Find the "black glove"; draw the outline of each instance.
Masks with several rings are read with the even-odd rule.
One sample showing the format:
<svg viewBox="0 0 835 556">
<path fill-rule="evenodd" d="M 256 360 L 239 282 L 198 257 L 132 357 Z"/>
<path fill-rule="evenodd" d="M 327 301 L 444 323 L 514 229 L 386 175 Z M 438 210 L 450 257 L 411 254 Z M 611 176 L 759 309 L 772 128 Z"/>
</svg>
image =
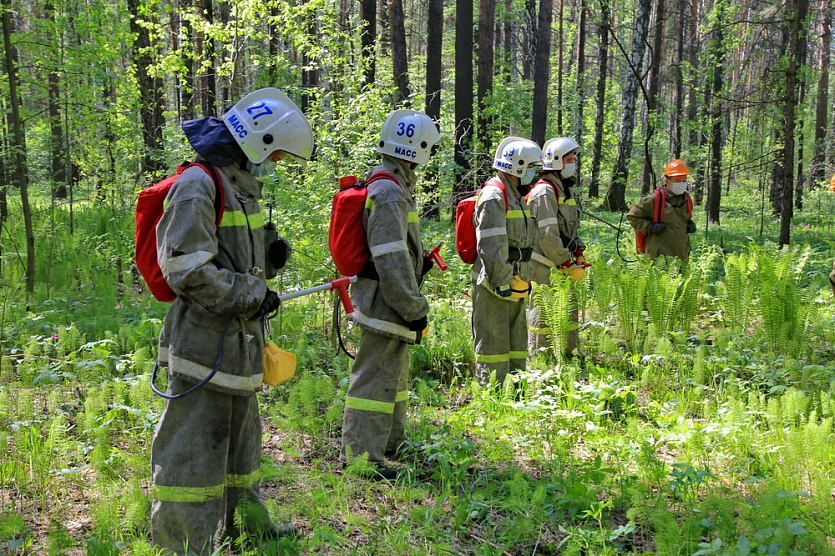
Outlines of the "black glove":
<svg viewBox="0 0 835 556">
<path fill-rule="evenodd" d="M 424 254 L 423 258 L 423 262 L 421 272 L 421 277 L 425 276 L 432 268 L 435 264 L 433 259 L 426 254 Z"/>
<path fill-rule="evenodd" d="M 512 294 L 512 290 L 510 286 L 511 285 L 504 285 L 496 287 L 495 292 L 501 297 L 510 297 Z"/>
<path fill-rule="evenodd" d="M 686 232 L 688 234 L 692 234 L 696 232 L 697 230 L 695 222 L 691 219 L 689 219 L 687 223 Z"/>
<path fill-rule="evenodd" d="M 662 222 L 652 222 L 649 227 L 649 235 L 658 235 L 664 232 L 666 228 L 665 224 Z"/>
<path fill-rule="evenodd" d="M 412 321 L 408 322 L 408 327 L 410 331 L 423 331 L 427 326 L 428 321 L 426 316 L 424 316 L 419 319 Z"/>
<path fill-rule="evenodd" d="M 269 244 L 267 255 L 270 263 L 276 270 L 282 269 L 286 264 L 291 255 L 292 249 L 289 242 L 283 238 L 278 239 Z"/>
<path fill-rule="evenodd" d="M 268 289 L 260 306 L 256 312 L 251 318 L 256 320 L 260 319 L 276 311 L 279 307 L 281 302 L 278 295 L 275 291 Z"/>
</svg>

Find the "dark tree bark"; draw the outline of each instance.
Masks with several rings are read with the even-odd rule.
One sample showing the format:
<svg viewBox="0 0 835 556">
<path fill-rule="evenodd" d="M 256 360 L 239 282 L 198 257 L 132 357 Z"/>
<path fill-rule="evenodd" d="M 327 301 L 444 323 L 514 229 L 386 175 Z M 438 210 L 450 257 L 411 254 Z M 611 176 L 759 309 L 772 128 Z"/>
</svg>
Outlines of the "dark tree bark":
<svg viewBox="0 0 835 556">
<path fill-rule="evenodd" d="M 490 145 L 489 132 L 492 119 L 487 116 L 487 99 L 492 92 L 494 71 L 494 34 L 495 12 L 495 0 L 480 0 L 479 7 L 478 39 L 477 52 L 477 98 L 479 111 L 477 128 L 479 143 L 483 146 Z"/>
<path fill-rule="evenodd" d="M 622 98 L 621 111 L 620 138 L 613 173 L 613 178 L 604 200 L 604 206 L 612 211 L 621 212 L 626 209 L 625 196 L 625 191 L 629 170 L 629 162 L 631 158 L 636 107 L 638 98 L 638 92 L 651 10 L 651 0 L 640 0 L 638 7 L 632 39 L 630 62 Z"/>
<path fill-rule="evenodd" d="M 684 60 L 684 47 L 687 34 L 687 25 L 686 21 L 687 5 L 687 0 L 678 0 L 678 37 L 674 70 L 674 104 L 672 113 L 671 150 L 674 159 L 680 159 L 682 155 L 682 125 L 684 93 L 684 84 L 681 66 Z"/>
<path fill-rule="evenodd" d="M 376 0 L 360 0 L 360 16 L 362 23 L 361 37 L 363 72 L 366 87 L 370 86 L 375 82 L 376 76 L 376 67 L 375 44 L 377 32 L 376 8 L 377 4 Z"/>
<path fill-rule="evenodd" d="M 311 61 L 308 51 L 305 49 L 302 54 L 302 62 L 304 69 L 302 72 L 302 93 L 300 101 L 300 108 L 303 112 L 307 113 L 313 100 L 315 99 L 320 83 L 320 79 L 318 67 L 318 62 Z M 315 14 L 311 14 L 308 24 L 308 32 L 314 44 L 318 42 L 318 20 Z"/>
<path fill-rule="evenodd" d="M 133 60 L 136 67 L 136 73 L 140 96 L 140 115 L 142 122 L 144 150 L 142 161 L 142 173 L 146 175 L 152 175 L 164 169 L 161 156 L 162 146 L 162 128 L 164 124 L 163 111 L 164 107 L 163 86 L 162 78 L 153 78 L 147 71 L 152 62 L 150 51 L 152 45 L 148 29 L 139 23 L 140 0 L 127 0 L 128 9 L 131 15 L 130 20 L 130 29 L 136 38 L 133 47 Z"/>
<path fill-rule="evenodd" d="M 60 199 L 67 199 L 67 187 L 66 183 L 67 175 L 65 167 L 63 128 L 61 124 L 60 95 L 58 67 L 60 64 L 60 60 L 53 61 L 54 67 L 48 68 L 48 113 L 50 128 L 50 149 L 52 192 L 53 198 Z M 54 25 L 55 21 L 55 12 L 53 2 L 46 2 L 44 6 L 44 13 L 47 19 Z"/>
<path fill-rule="evenodd" d="M 537 47 L 537 35 L 535 31 L 537 28 L 537 19 L 536 0 L 525 0 L 525 26 L 527 31 L 524 35 L 527 40 L 525 42 L 525 51 L 523 59 L 523 63 L 522 76 L 524 80 L 528 80 L 532 79 L 532 69 L 535 63 Z"/>
<path fill-rule="evenodd" d="M 564 5 L 563 0 L 559 0 L 557 49 L 558 47 L 557 60 L 558 67 L 557 76 L 557 109 L 556 113 L 557 119 L 557 134 L 563 137 L 563 108 L 564 104 L 563 100 L 564 64 L 564 43 L 565 39 L 564 28 Z M 541 2 L 540 7 L 539 33 L 541 33 L 542 15 L 542 11 L 543 7 Z M 548 34 L 548 50 L 550 59 L 550 31 Z M 549 14 L 549 29 L 550 27 L 550 12 Z M 552 0 L 547 0 L 552 4 Z M 554 9 L 552 5 L 551 11 Z"/>
<path fill-rule="evenodd" d="M 605 112 L 605 102 L 608 60 L 610 21 L 610 11 L 609 0 L 601 0 L 598 33 L 600 39 L 598 51 L 598 75 L 595 106 L 595 120 L 591 175 L 591 180 L 588 193 L 590 198 L 599 198 L 600 171 L 600 163 L 602 152 L 604 118 Z"/>
<path fill-rule="evenodd" d="M 455 129 L 454 133 L 455 145 L 455 162 L 458 167 L 453 194 L 454 200 L 464 196 L 473 190 L 472 180 L 467 178 L 470 167 L 468 156 L 472 139 L 473 100 L 473 75 L 472 71 L 473 49 L 473 5 L 472 0 L 456 0 L 455 75 Z"/>
<path fill-rule="evenodd" d="M 579 10 L 577 44 L 577 105 L 573 135 L 579 143 L 582 139 L 584 131 L 583 120 L 585 99 L 585 84 L 586 58 L 585 54 L 586 46 L 586 0 L 579 0 Z M 577 177 L 579 185 L 580 177 L 581 159 L 577 159 Z"/>
<path fill-rule="evenodd" d="M 203 59 L 208 62 L 208 67 L 204 75 L 202 80 L 204 84 L 200 95 L 202 103 L 203 116 L 217 116 L 216 109 L 217 94 L 216 87 L 215 50 L 214 39 L 210 37 L 201 36 L 200 41 L 202 48 Z M 202 13 L 208 25 L 212 24 L 214 20 L 213 9 L 213 0 L 196 0 L 196 6 L 200 13 Z M 135 2 L 138 0 L 129 0 L 129 2 Z"/>
<path fill-rule="evenodd" d="M 440 121 L 442 84 L 441 75 L 442 71 L 443 25 L 437 23 L 443 21 L 443 0 L 429 0 L 427 20 L 427 50 L 426 73 L 426 102 L 425 111 L 428 116 L 436 121 Z"/>
<path fill-rule="evenodd" d="M 21 100 L 18 93 L 19 80 L 18 75 L 19 60 L 16 46 L 10 41 L 15 29 L 10 0 L 0 0 L 0 11 L 2 11 L 2 30 L 4 44 L 5 64 L 8 78 L 10 119 L 12 133 L 9 141 L 9 145 L 12 152 L 11 159 L 13 166 L 11 173 L 13 181 L 12 185 L 19 188 L 24 221 L 26 241 L 26 273 L 25 284 L 27 299 L 34 292 L 35 276 L 35 243 L 31 208 L 28 197 L 28 178 L 26 170 L 26 147 L 23 123 L 20 112 Z"/>
<path fill-rule="evenodd" d="M 723 31 L 725 8 L 724 0 L 718 0 L 716 7 L 717 12 L 714 22 L 713 36 L 710 46 L 710 70 L 712 74 L 712 88 L 709 102 L 710 108 L 710 121 L 711 125 L 710 144 L 711 152 L 707 207 L 709 221 L 720 224 L 722 152 L 723 144 L 722 129 L 724 111 L 720 96 L 723 88 L 725 60 L 726 56 Z"/>
<path fill-rule="evenodd" d="M 402 0 L 390 0 L 389 9 L 389 18 L 391 29 L 391 35 L 393 70 L 395 87 L 396 85 L 399 97 L 395 102 L 396 107 L 402 105 L 408 101 L 410 96 L 410 87 L 409 82 L 405 30 L 405 24 Z"/>
<path fill-rule="evenodd" d="M 640 194 L 645 195 L 656 188 L 656 178 L 649 146 L 655 130 L 655 115 L 660 84 L 660 76 L 661 62 L 663 58 L 663 39 L 666 20 L 666 0 L 656 0 L 652 47 L 649 60 L 648 93 L 645 100 L 644 125 L 646 131 L 645 140 L 643 176 Z"/>
<path fill-rule="evenodd" d="M 831 54 L 831 33 L 832 13 L 831 0 L 821 0 L 820 7 L 821 26 L 818 71 L 819 71 L 816 104 L 815 130 L 814 137 L 814 151 L 811 170 L 812 188 L 816 187 L 827 178 L 825 160 L 829 97 L 828 91 L 829 85 L 828 72 L 830 68 Z"/>
<path fill-rule="evenodd" d="M 183 120 L 195 119 L 198 97 L 197 92 L 198 86 L 195 74 L 194 60 L 190 53 L 195 44 L 194 30 L 189 18 L 182 18 L 181 38 L 179 44 L 181 51 L 180 55 L 184 66 L 184 79 L 185 85 L 184 90 L 178 92 L 181 98 L 182 107 L 181 111 Z M 181 13 L 192 7 L 192 0 L 179 0 Z M 277 58 L 277 50 L 273 53 L 274 45 L 273 35 L 271 30 L 270 51 L 272 60 Z"/>
<path fill-rule="evenodd" d="M 550 64 L 551 22 L 553 10 L 553 0 L 541 0 L 539 9 L 537 31 L 537 47 L 534 62 L 534 81 L 531 140 L 542 146 L 545 141 L 548 111 L 548 92 L 549 86 Z"/>
<path fill-rule="evenodd" d="M 778 161 L 785 169 L 785 180 L 782 184 L 780 233 L 778 243 L 782 247 L 790 244 L 790 228 L 793 215 L 793 199 L 792 174 L 794 163 L 794 144 L 795 114 L 798 97 L 799 81 L 798 74 L 805 55 L 805 25 L 808 9 L 808 0 L 790 0 L 787 4 L 787 12 L 790 16 L 786 22 L 789 36 L 789 46 L 786 69 L 784 115 L 783 124 L 785 129 L 782 161 Z"/>
</svg>

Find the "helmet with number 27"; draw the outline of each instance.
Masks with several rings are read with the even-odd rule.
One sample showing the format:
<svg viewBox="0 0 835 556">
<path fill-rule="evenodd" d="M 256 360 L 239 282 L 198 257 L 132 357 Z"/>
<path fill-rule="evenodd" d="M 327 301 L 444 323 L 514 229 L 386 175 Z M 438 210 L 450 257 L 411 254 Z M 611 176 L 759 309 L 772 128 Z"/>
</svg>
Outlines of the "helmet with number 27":
<svg viewBox="0 0 835 556">
<path fill-rule="evenodd" d="M 309 160 L 313 150 L 313 136 L 311 127 L 306 117 L 298 107 L 286 94 L 275 88 L 262 88 L 246 95 L 222 116 L 223 121 L 249 160 L 254 164 L 260 164 L 266 160 L 269 155 L 278 150 L 283 151 L 296 159 Z"/>
<path fill-rule="evenodd" d="M 423 113 L 412 110 L 401 109 L 393 112 L 389 115 L 383 125 L 377 152 L 424 166 L 430 159 L 432 152 L 432 147 L 440 140 L 441 135 L 434 121 Z"/>
</svg>

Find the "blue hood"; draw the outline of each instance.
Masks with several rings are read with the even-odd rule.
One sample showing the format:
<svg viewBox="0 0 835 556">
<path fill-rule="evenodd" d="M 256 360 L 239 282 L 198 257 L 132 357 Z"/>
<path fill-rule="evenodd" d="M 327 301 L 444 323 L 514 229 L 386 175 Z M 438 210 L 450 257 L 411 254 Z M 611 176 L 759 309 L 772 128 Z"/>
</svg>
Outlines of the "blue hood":
<svg viewBox="0 0 835 556">
<path fill-rule="evenodd" d="M 202 157 L 214 165 L 221 167 L 231 165 L 246 156 L 222 120 L 216 117 L 207 117 L 199 119 L 185 121 L 182 126 L 184 132 L 193 149 Z"/>
</svg>

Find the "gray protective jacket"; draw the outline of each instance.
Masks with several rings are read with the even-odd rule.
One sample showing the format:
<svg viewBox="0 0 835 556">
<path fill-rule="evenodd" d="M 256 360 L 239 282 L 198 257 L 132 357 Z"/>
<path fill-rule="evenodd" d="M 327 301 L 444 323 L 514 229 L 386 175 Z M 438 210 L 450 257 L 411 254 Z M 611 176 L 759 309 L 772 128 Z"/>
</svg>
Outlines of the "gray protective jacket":
<svg viewBox="0 0 835 556">
<path fill-rule="evenodd" d="M 473 216 L 477 239 L 477 256 L 472 269 L 472 279 L 475 284 L 484 285 L 491 292 L 495 292 L 496 287 L 510 283 L 515 274 L 525 281 L 530 281 L 532 277 L 531 263 L 522 261 L 508 262 L 511 249 L 524 249 L 533 247 L 537 241 L 538 233 L 536 224 L 529 211 L 526 203 L 516 188 L 511 185 L 500 172 L 498 176 L 506 188 L 508 202 L 506 211 L 505 198 L 500 188 L 485 184 L 478 197 Z"/>
<path fill-rule="evenodd" d="M 222 362 L 218 372 L 206 387 L 226 393 L 249 396 L 260 389 L 262 383 L 264 334 L 262 321 L 251 319 L 266 295 L 265 270 L 264 221 L 258 201 L 261 197 L 261 184 L 249 173 L 232 165 L 219 168 L 226 201 L 221 225 L 217 229 L 214 203 L 216 192 L 215 186 L 205 170 L 195 166 L 186 169 L 169 192 L 164 213 L 157 227 L 158 260 L 165 279 L 178 296 L 169 309 L 160 335 L 159 360 L 162 365 L 168 364 L 171 373 L 182 379 L 195 382 L 202 380 L 213 370 L 222 347 Z"/>
<path fill-rule="evenodd" d="M 416 179 L 415 172 L 398 159 L 384 156 L 381 164 L 369 172 L 367 178 L 379 171 L 388 172 L 397 178 L 397 182 L 387 179 L 377 180 L 368 186 L 368 196 L 363 214 L 363 224 L 371 254 L 371 258 L 380 280 L 360 277 L 352 287 L 352 299 L 355 310 L 350 318 L 361 327 L 381 335 L 413 343 L 416 339 L 416 332 L 408 330 L 408 323 L 426 316 L 429 311 L 428 301 L 419 291 L 419 282 L 424 252 L 420 238 L 419 219 L 413 195 Z"/>
<path fill-rule="evenodd" d="M 571 259 L 575 249 L 585 249 L 585 245 L 578 235 L 580 223 L 579 208 L 569 188 L 565 186 L 555 172 L 547 172 L 535 185 L 528 197 L 528 204 L 539 229 L 539 238 L 532 255 L 533 273 L 533 280 L 542 284 L 550 283 L 550 269 L 560 265 Z"/>
</svg>

